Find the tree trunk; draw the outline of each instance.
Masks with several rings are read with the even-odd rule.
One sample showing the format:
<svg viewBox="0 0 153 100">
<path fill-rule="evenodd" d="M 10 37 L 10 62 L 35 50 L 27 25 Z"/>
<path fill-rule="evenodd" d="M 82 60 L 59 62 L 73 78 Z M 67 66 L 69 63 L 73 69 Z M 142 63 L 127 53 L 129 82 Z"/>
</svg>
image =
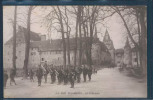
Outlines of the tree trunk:
<svg viewBox="0 0 153 100">
<path fill-rule="evenodd" d="M 71 63 L 70 63 L 70 41 L 69 41 L 69 38 L 70 38 L 70 31 L 71 31 L 71 29 L 69 25 L 69 19 L 67 14 L 67 9 L 65 5 L 65 16 L 66 16 L 66 20 L 64 20 L 66 24 L 67 27 L 67 32 L 66 35 L 67 35 L 67 58 L 68 58 L 68 66 L 70 66 Z M 70 28 L 70 29 L 69 29 Z"/>
<path fill-rule="evenodd" d="M 69 36 L 67 32 L 67 53 L 68 61 L 68 65 L 70 65 L 70 47 Z"/>
<path fill-rule="evenodd" d="M 28 76 L 28 64 L 29 58 L 30 44 L 30 29 L 31 23 L 30 25 L 31 20 L 30 22 L 31 18 L 32 6 L 30 6 L 28 12 L 27 25 L 27 30 L 25 36 L 25 45 L 26 43 L 25 48 L 25 54 L 24 67 L 23 66 L 24 72 L 24 78 L 26 79 Z"/>
<path fill-rule="evenodd" d="M 83 26 L 84 34 L 85 41 L 83 46 L 84 48 L 85 53 L 84 51 L 86 59 L 83 61 L 87 61 L 85 62 L 83 63 L 87 63 L 88 55 L 88 50 L 87 46 L 88 40 L 86 39 L 87 37 L 87 32 L 89 32 L 85 30 L 88 30 L 86 28 L 85 21 L 82 26 Z"/>
<path fill-rule="evenodd" d="M 82 20 L 81 16 L 82 10 L 82 6 L 78 7 L 78 16 L 79 16 L 78 20 L 79 24 L 79 66 L 81 66 L 82 60 L 82 40 L 81 27 L 81 22 L 82 22 L 81 18 Z"/>
<path fill-rule="evenodd" d="M 63 47 L 63 66 L 66 67 L 66 46 L 64 34 L 64 28 L 62 18 L 62 14 L 60 8 L 57 6 L 59 13 L 59 20 L 61 28 L 62 37 Z"/>
<path fill-rule="evenodd" d="M 147 32 L 145 24 L 145 9 L 147 8 L 141 7 L 140 7 L 139 11 L 140 15 L 140 19 L 141 33 L 141 53 L 142 59 L 141 59 L 143 71 L 143 73 L 146 77 L 147 73 Z"/>
<path fill-rule="evenodd" d="M 77 12 L 76 25 L 75 40 L 75 44 L 74 53 L 74 65 L 76 68 L 77 56 L 77 44 L 78 32 L 78 20 L 79 16 L 78 18 L 78 12 Z M 79 10 L 79 5 L 78 8 Z"/>
<path fill-rule="evenodd" d="M 16 25 L 17 11 L 17 6 L 15 6 L 14 15 L 13 29 L 13 58 L 12 56 L 13 67 L 15 70 L 16 73 L 16 58 L 17 60 L 16 53 Z"/>
</svg>

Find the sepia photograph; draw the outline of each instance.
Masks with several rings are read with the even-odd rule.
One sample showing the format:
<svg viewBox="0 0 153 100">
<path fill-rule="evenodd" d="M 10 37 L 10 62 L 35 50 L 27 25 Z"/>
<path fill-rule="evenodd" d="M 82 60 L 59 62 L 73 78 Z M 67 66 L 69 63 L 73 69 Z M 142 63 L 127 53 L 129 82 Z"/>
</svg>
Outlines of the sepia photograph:
<svg viewBox="0 0 153 100">
<path fill-rule="evenodd" d="M 117 6 L 109 5 L 111 6 L 97 5 L 81 5 L 47 6 L 34 6 L 3 6 L 3 84 L 4 98 L 147 98 L 147 7 L 142 5 L 128 6 Z"/>
</svg>

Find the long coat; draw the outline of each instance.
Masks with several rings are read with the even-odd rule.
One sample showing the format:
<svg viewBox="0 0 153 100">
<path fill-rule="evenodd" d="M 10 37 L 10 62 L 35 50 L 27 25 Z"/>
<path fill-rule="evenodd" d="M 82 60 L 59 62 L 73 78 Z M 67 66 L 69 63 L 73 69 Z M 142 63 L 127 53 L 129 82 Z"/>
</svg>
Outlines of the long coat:
<svg viewBox="0 0 153 100">
<path fill-rule="evenodd" d="M 38 68 L 36 72 L 36 76 L 39 78 L 42 78 L 43 74 L 43 69 L 42 68 Z"/>
</svg>

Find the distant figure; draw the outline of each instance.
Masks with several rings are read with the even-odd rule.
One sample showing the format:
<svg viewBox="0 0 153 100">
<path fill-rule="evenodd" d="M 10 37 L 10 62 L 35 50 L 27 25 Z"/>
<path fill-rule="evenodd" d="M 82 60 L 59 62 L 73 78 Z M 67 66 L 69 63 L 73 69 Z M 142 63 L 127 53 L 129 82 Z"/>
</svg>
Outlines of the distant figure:
<svg viewBox="0 0 153 100">
<path fill-rule="evenodd" d="M 68 82 L 68 74 L 69 72 L 68 67 L 66 68 L 64 68 L 63 78 L 64 80 L 64 84 L 65 86 Z"/>
<path fill-rule="evenodd" d="M 82 70 L 81 67 L 76 67 L 75 69 L 76 75 L 77 83 L 80 83 L 81 78 L 81 74 Z"/>
<path fill-rule="evenodd" d="M 74 88 L 74 84 L 75 78 L 74 80 L 75 73 L 75 69 L 73 68 L 71 68 L 69 72 L 69 79 L 71 86 L 70 88 Z"/>
<path fill-rule="evenodd" d="M 44 66 L 43 66 L 45 70 L 44 73 L 45 83 L 47 83 L 47 78 L 49 71 L 48 64 L 47 66 L 47 61 L 45 61 Z"/>
<path fill-rule="evenodd" d="M 55 67 L 54 69 L 52 65 L 52 68 L 50 70 L 51 82 L 52 85 L 56 80 L 56 74 Z"/>
<path fill-rule="evenodd" d="M 92 69 L 92 67 L 89 67 L 87 73 L 88 71 L 87 75 L 88 74 L 89 81 L 91 81 Z"/>
<path fill-rule="evenodd" d="M 84 82 L 86 82 L 86 77 L 88 73 L 88 70 L 86 66 L 84 64 L 83 69 L 83 74 Z"/>
<path fill-rule="evenodd" d="M 6 88 L 7 80 L 8 80 L 8 76 L 7 71 L 4 71 L 4 88 Z"/>
<path fill-rule="evenodd" d="M 58 84 L 60 84 L 60 71 L 59 66 L 58 66 L 55 71 L 56 71 L 57 78 L 58 80 Z"/>
<path fill-rule="evenodd" d="M 29 73 L 31 83 L 32 82 L 34 82 L 34 78 L 32 77 L 34 77 L 34 73 L 32 69 L 31 69 Z"/>
<path fill-rule="evenodd" d="M 14 80 L 16 74 L 16 70 L 14 68 L 10 70 L 10 85 L 12 85 L 12 81 L 16 86 L 15 78 Z"/>
<path fill-rule="evenodd" d="M 38 86 L 41 86 L 41 82 L 43 74 L 43 70 L 39 64 L 37 71 L 36 70 L 36 74 L 38 81 Z"/>
<path fill-rule="evenodd" d="M 61 84 L 63 82 L 64 72 L 63 68 L 61 67 L 59 67 L 57 71 L 58 84 Z"/>
</svg>

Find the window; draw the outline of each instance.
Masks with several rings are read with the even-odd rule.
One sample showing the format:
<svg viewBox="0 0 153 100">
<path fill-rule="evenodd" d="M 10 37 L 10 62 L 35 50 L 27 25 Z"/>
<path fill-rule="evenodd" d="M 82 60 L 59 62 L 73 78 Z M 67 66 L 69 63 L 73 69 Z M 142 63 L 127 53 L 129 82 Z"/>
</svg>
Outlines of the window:
<svg viewBox="0 0 153 100">
<path fill-rule="evenodd" d="M 9 56 L 9 51 L 8 54 Z"/>
<path fill-rule="evenodd" d="M 50 53 L 51 55 L 51 50 Z"/>
<path fill-rule="evenodd" d="M 58 56 L 58 61 L 60 59 Z"/>
</svg>

